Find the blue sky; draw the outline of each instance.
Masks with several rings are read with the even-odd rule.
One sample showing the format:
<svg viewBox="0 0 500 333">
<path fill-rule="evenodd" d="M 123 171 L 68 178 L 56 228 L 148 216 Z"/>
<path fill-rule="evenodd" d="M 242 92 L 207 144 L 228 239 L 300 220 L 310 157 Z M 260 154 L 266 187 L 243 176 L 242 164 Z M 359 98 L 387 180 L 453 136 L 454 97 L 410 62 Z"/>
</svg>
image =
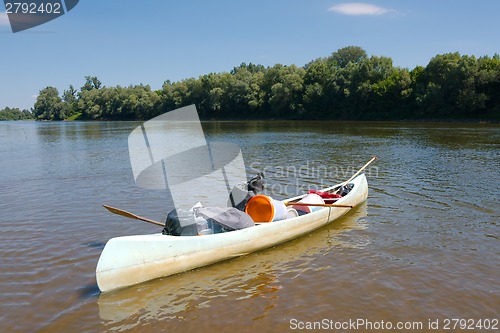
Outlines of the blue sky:
<svg viewBox="0 0 500 333">
<path fill-rule="evenodd" d="M 107 86 L 138 84 L 148 84 L 154 89 L 159 89 L 165 80 L 176 81 L 209 73 L 227 71 L 243 62 L 271 66 L 277 63 L 302 66 L 314 59 L 327 56 L 341 47 L 355 45 L 364 48 L 369 55 L 392 57 L 394 65 L 412 69 L 418 65 L 425 66 L 434 55 L 451 52 L 480 56 L 500 53 L 500 0 L 375 0 L 365 1 L 319 0 L 163 0 L 144 0 L 140 1 L 120 0 L 82 0 L 73 10 L 46 24 L 21 32 L 12 34 L 2 1 L 0 5 L 0 108 L 7 107 L 31 108 L 39 91 L 47 86 L 54 86 L 61 92 L 72 84 L 78 89 L 84 84 L 84 75 L 96 76 Z"/>
</svg>

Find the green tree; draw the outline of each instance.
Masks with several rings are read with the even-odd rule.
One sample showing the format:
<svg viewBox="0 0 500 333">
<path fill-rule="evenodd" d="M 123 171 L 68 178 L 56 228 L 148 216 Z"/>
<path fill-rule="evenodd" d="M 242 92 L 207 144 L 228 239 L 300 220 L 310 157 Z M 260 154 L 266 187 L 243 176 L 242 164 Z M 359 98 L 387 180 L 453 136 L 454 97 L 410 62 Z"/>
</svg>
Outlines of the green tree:
<svg viewBox="0 0 500 333">
<path fill-rule="evenodd" d="M 332 54 L 330 58 L 332 60 L 336 63 L 336 65 L 342 68 L 346 67 L 348 64 L 352 63 L 356 64 L 367 58 L 367 54 L 365 50 L 358 46 L 349 46 L 340 49 Z"/>
<path fill-rule="evenodd" d="M 261 83 L 261 87 L 263 100 L 263 107 L 264 117 L 273 118 L 297 118 L 301 112 L 302 106 L 302 97 L 303 95 L 305 70 L 294 65 L 288 66 L 278 64 L 265 70 Z"/>
<path fill-rule="evenodd" d="M 143 120 L 152 118 L 158 115 L 157 113 L 157 109 L 160 98 L 155 92 L 151 91 L 150 86 L 146 85 L 138 85 L 136 86 L 131 86 L 124 90 L 127 96 L 123 102 L 122 109 L 126 109 L 128 111 L 126 115 L 122 115 L 122 118 L 127 119 L 138 119 Z"/>
<path fill-rule="evenodd" d="M 483 56 L 478 59 L 478 71 L 475 80 L 477 93 L 481 94 L 482 98 L 481 98 L 484 102 L 484 108 L 479 109 L 474 116 L 484 117 L 487 119 L 500 119 L 500 94 L 498 93 L 500 90 L 500 56 L 496 53 L 493 57 Z"/>
<path fill-rule="evenodd" d="M 64 119 L 62 112 L 63 110 L 63 104 L 62 100 L 59 96 L 58 88 L 52 87 L 46 87 L 40 91 L 34 106 L 33 112 L 36 119 L 43 120 L 60 120 Z"/>
<path fill-rule="evenodd" d="M 302 109 L 302 101 L 305 70 L 294 65 L 286 67 L 280 67 L 278 73 L 278 77 L 273 80 L 275 82 L 271 87 L 269 102 L 271 109 L 271 113 L 275 115 L 279 118 L 296 118 L 299 116 Z"/>
<path fill-rule="evenodd" d="M 102 82 L 95 76 L 85 76 L 85 80 L 86 80 L 85 84 L 81 87 L 81 91 L 88 91 L 102 88 Z"/>
<path fill-rule="evenodd" d="M 21 110 L 18 108 L 13 108 L 5 107 L 4 109 L 0 110 L 0 121 L 7 120 L 18 120 L 33 119 L 33 114 L 28 110 Z"/>
<path fill-rule="evenodd" d="M 77 115 L 77 90 L 72 86 L 74 85 L 70 85 L 68 90 L 64 90 L 62 96 L 63 105 L 62 106 L 61 117 L 62 115 L 63 119 L 67 119 L 73 117 L 76 113 Z"/>
<path fill-rule="evenodd" d="M 91 90 L 85 90 L 81 91 L 78 95 L 77 109 L 81 114 L 81 119 L 93 120 L 102 118 L 103 111 L 103 107 L 104 103 L 101 99 L 101 95 L 103 94 L 103 89 L 95 89 Z"/>
</svg>

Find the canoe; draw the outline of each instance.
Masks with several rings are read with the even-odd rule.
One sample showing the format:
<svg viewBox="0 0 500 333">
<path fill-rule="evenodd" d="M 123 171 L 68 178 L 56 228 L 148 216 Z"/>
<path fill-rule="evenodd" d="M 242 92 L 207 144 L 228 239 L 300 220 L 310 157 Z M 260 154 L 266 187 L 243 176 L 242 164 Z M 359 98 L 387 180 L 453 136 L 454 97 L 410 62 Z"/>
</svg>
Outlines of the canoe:
<svg viewBox="0 0 500 333">
<path fill-rule="evenodd" d="M 96 278 L 99 289 L 103 292 L 108 292 L 113 290 L 130 286 L 154 279 L 179 273 L 232 258 L 241 256 L 291 240 L 331 223 L 348 212 L 352 208 L 344 207 L 323 207 L 313 212 L 284 220 L 266 223 L 257 223 L 256 226 L 240 230 L 216 234 L 200 236 L 173 236 L 158 234 L 117 237 L 109 240 L 103 249 L 96 268 Z M 338 200 L 335 204 L 356 206 L 367 200 L 368 186 L 365 175 L 361 174 L 349 182 L 354 185 L 348 194 Z M 304 196 L 299 196 L 282 201 L 285 202 L 296 201 Z M 340 186 L 339 184 L 320 191 L 332 191 Z"/>
</svg>

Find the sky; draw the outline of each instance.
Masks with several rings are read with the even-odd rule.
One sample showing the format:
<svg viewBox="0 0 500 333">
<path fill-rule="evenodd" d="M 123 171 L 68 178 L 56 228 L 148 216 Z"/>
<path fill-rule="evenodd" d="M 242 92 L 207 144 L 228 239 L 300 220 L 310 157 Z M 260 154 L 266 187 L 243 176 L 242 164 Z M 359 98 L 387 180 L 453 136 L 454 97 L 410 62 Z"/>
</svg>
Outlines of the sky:
<svg viewBox="0 0 500 333">
<path fill-rule="evenodd" d="M 71 85 L 78 89 L 84 84 L 84 76 L 97 76 L 105 86 L 148 84 L 153 89 L 160 89 L 165 80 L 177 81 L 210 73 L 228 71 L 244 62 L 271 66 L 278 64 L 303 66 L 314 59 L 328 56 L 340 48 L 353 45 L 362 47 L 370 55 L 391 57 L 394 65 L 411 69 L 418 65 L 425 66 L 435 55 L 453 52 L 478 56 L 500 54 L 500 0 L 375 0 L 365 1 L 321 0 L 171 0 L 82 0 L 71 11 L 47 23 L 22 32 L 12 33 L 3 2 L 0 3 L 0 110 L 7 106 L 28 109 L 32 107 L 40 90 L 48 86 L 56 87 L 61 93 Z"/>
</svg>

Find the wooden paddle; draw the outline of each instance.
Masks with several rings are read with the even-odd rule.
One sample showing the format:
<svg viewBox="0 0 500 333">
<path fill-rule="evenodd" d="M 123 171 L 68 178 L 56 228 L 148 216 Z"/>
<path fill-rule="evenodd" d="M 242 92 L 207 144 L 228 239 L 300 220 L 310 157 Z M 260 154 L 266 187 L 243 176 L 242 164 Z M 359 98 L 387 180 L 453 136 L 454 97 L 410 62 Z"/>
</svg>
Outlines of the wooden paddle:
<svg viewBox="0 0 500 333">
<path fill-rule="evenodd" d="M 330 207 L 349 208 L 353 208 L 353 206 L 352 205 L 338 204 L 330 204 L 322 203 L 324 204 L 318 203 L 311 203 L 293 202 L 285 202 L 285 205 L 288 206 L 309 206 L 326 207 Z"/>
<path fill-rule="evenodd" d="M 107 205 L 103 205 L 103 207 L 107 209 L 109 211 L 115 214 L 134 219 L 143 221 L 160 226 L 165 227 L 164 223 L 163 223 L 136 215 L 132 213 L 113 207 Z"/>
</svg>

